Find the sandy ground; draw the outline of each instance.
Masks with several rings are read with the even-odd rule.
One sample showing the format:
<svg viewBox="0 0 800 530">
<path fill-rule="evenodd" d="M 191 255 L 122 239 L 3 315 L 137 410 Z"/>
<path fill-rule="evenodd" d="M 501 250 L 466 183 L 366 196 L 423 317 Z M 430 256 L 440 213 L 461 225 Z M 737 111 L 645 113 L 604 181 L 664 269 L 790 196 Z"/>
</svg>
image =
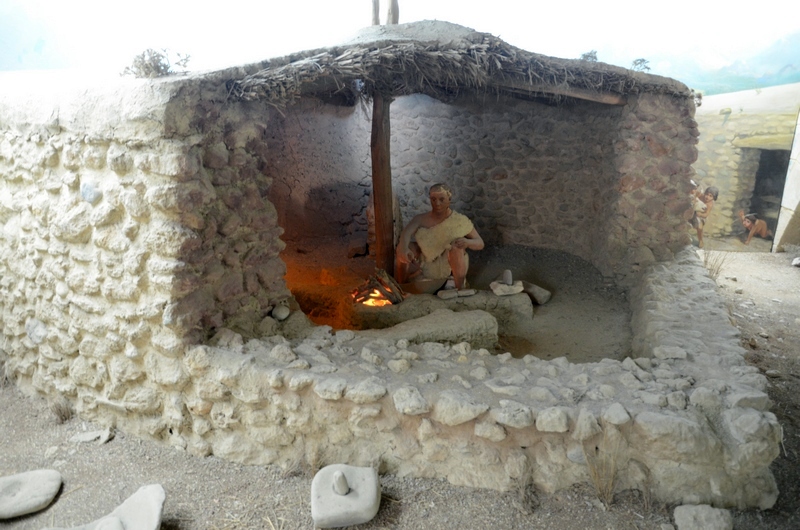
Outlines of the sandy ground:
<svg viewBox="0 0 800 530">
<path fill-rule="evenodd" d="M 75 418 L 59 424 L 43 398 L 23 396 L 8 383 L 0 389 L 0 476 L 41 468 L 52 468 L 61 471 L 65 483 L 55 502 L 42 512 L 3 523 L 5 529 L 39 529 L 49 526 L 76 526 L 105 515 L 144 484 L 161 483 L 167 492 L 162 525 L 163 530 L 313 528 L 310 512 L 310 485 L 314 470 L 309 468 L 286 471 L 271 467 L 240 466 L 214 458 L 194 458 L 179 450 L 118 433 L 107 444 L 69 442 L 74 434 L 98 428 Z M 707 252 L 707 265 L 719 273 L 718 282 L 742 335 L 742 343 L 748 350 L 747 359 L 769 376 L 773 409 L 784 427 L 784 447 L 773 468 L 781 493 L 773 510 L 734 512 L 736 529 L 777 529 L 800 528 L 800 324 L 800 269 L 789 264 L 800 252 L 796 250 L 782 254 Z M 357 528 L 370 529 L 399 528 L 451 529 L 506 528 L 567 530 L 580 529 L 655 529 L 671 522 L 673 507 L 650 501 L 637 492 L 618 492 L 610 509 L 605 509 L 588 483 L 549 496 L 525 488 L 507 493 L 456 487 L 440 480 L 402 478 L 382 475 L 383 499 L 376 519 Z M 534 254 L 539 282 L 554 289 L 549 326 L 574 329 L 566 304 L 557 316 L 556 298 L 572 289 L 578 301 L 591 297 L 613 301 L 617 295 L 603 281 L 572 286 L 556 283 L 558 276 L 589 281 L 599 276 L 577 270 L 582 263 L 556 260 L 554 269 L 545 268 L 546 253 Z M 606 334 L 618 335 L 620 330 L 606 325 Z M 482 266 L 474 261 L 476 279 Z M 540 311 L 534 319 L 545 320 Z M 619 339 L 595 336 L 612 342 Z"/>
</svg>

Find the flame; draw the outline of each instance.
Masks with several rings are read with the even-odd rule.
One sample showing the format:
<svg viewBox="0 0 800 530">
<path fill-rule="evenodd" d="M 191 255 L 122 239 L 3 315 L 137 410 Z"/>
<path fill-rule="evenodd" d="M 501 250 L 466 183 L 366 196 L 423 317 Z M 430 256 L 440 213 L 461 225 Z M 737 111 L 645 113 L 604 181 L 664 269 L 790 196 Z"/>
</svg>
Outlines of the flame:
<svg viewBox="0 0 800 530">
<path fill-rule="evenodd" d="M 385 298 L 377 289 L 373 289 L 370 294 L 368 299 L 362 302 L 365 305 L 373 307 L 380 307 L 388 305 L 391 305 L 391 301 Z"/>
</svg>

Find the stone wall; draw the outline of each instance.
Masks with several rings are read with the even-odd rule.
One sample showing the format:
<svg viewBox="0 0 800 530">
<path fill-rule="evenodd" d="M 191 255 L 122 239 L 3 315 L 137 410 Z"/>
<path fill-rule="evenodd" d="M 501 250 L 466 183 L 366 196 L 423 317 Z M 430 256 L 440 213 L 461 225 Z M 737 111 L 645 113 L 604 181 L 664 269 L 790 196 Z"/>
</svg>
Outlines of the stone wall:
<svg viewBox="0 0 800 530">
<path fill-rule="evenodd" d="M 654 261 L 667 259 L 687 242 L 688 181 L 692 176 L 697 131 L 691 102 L 662 96 L 641 95 L 622 108 L 585 102 L 551 105 L 502 97 L 462 98 L 447 104 L 420 95 L 398 98 L 391 106 L 392 129 L 391 152 L 394 189 L 404 221 L 427 209 L 427 188 L 435 182 L 445 182 L 455 190 L 454 207 L 471 218 L 485 241 L 560 249 L 589 260 L 605 274 L 623 277 Z M 306 100 L 275 120 L 282 133 L 275 138 L 270 170 L 275 182 L 271 196 L 282 219 L 302 221 L 306 237 L 322 234 L 342 236 L 366 231 L 371 168 L 369 154 L 369 119 L 361 108 L 343 110 Z M 305 237 L 297 228 L 287 228 L 293 237 Z"/>
<path fill-rule="evenodd" d="M 4 94 L 0 108 L 0 296 L 3 327 L 2 345 L 10 372 L 34 378 L 40 391 L 79 395 L 83 384 L 94 389 L 112 383 L 106 397 L 122 400 L 129 391 L 139 395 L 147 386 L 132 392 L 123 383 L 145 378 L 156 365 L 176 363 L 186 345 L 206 341 L 211 330 L 223 325 L 251 336 L 271 328 L 270 310 L 290 297 L 283 281 L 284 268 L 278 255 L 283 246 L 273 207 L 265 198 L 270 181 L 263 173 L 268 110 L 255 104 L 224 105 L 224 92 L 208 92 L 204 83 L 131 81 L 75 94 L 66 92 L 47 109 L 37 91 Z M 146 411 L 158 406 L 159 396 L 149 390 Z M 58 362 L 45 366 L 38 359 L 42 356 Z"/>
</svg>

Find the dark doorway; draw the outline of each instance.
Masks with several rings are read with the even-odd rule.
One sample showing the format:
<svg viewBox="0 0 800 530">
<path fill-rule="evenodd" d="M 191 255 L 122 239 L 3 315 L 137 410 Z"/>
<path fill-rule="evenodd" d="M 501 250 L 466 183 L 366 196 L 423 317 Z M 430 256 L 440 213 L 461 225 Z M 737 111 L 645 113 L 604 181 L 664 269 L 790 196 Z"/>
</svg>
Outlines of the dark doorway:
<svg viewBox="0 0 800 530">
<path fill-rule="evenodd" d="M 791 152 L 787 150 L 760 150 L 760 155 L 753 193 L 750 203 L 750 212 L 765 220 L 770 230 L 775 231 L 777 225 L 781 202 L 786 180 Z"/>
</svg>

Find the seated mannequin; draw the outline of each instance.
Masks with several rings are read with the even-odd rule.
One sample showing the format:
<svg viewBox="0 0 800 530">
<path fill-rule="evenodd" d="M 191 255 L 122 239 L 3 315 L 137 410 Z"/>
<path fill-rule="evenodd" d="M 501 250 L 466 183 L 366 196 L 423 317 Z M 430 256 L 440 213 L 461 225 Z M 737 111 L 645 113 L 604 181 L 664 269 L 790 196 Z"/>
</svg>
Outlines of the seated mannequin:
<svg viewBox="0 0 800 530">
<path fill-rule="evenodd" d="M 430 189 L 431 211 L 416 216 L 403 228 L 396 250 L 396 279 L 402 284 L 421 275 L 424 279 L 444 281 L 452 274 L 456 289 L 464 289 L 469 262 L 466 249 L 479 250 L 484 249 L 484 242 L 467 217 L 450 209 L 452 191 L 445 184 L 434 184 Z"/>
</svg>

